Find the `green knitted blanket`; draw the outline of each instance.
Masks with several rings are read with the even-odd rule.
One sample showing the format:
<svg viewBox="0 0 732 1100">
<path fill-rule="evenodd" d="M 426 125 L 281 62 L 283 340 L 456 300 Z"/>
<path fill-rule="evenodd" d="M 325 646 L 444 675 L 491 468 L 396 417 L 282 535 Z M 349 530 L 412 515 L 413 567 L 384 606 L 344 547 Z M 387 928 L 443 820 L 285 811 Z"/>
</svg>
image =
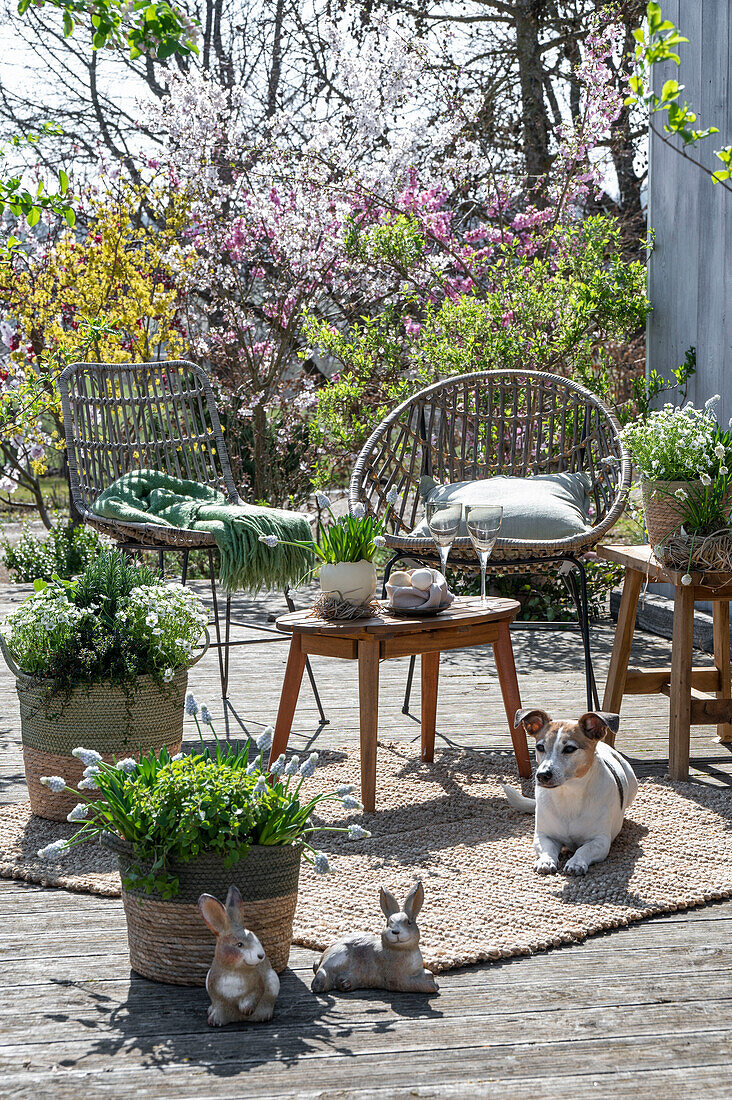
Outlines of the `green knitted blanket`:
<svg viewBox="0 0 732 1100">
<path fill-rule="evenodd" d="M 93 512 L 102 517 L 128 523 L 148 523 L 213 533 L 221 558 L 220 582 L 227 591 L 240 590 L 257 591 L 264 587 L 272 588 L 298 584 L 312 568 L 314 559 L 308 548 L 286 545 L 271 548 L 259 541 L 260 536 L 269 534 L 286 541 L 310 541 L 312 534 L 307 517 L 296 512 L 252 505 L 232 505 L 222 492 L 196 482 L 174 478 L 159 471 L 145 469 L 125 474 L 104 490 L 92 505 Z"/>
</svg>

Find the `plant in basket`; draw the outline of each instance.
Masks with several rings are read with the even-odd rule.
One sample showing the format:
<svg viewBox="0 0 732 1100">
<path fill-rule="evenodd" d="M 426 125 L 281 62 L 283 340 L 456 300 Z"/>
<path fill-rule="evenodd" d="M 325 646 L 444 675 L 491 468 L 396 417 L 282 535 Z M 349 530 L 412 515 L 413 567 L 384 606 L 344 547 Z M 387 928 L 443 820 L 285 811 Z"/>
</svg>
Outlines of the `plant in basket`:
<svg viewBox="0 0 732 1100">
<path fill-rule="evenodd" d="M 703 409 L 697 409 L 689 402 L 681 408 L 666 404 L 663 409 L 652 412 L 646 418 L 627 425 L 621 433 L 640 479 L 646 526 L 650 542 L 659 558 L 667 564 L 679 564 L 677 551 L 670 548 L 680 540 L 687 546 L 682 555 L 688 558 L 689 539 L 727 529 L 732 502 L 732 431 L 720 427 L 713 411 L 720 397 L 716 396 L 707 401 Z"/>
<path fill-rule="evenodd" d="M 35 581 L 33 595 L 5 620 L 0 631 L 0 645 L 17 682 L 25 768 L 32 810 L 41 816 L 61 821 L 74 804 L 67 796 L 52 800 L 42 776 L 62 771 L 72 783 L 82 778 L 83 762 L 71 755 L 79 740 L 105 760 L 166 748 L 176 754 L 182 744 L 183 710 L 189 667 L 195 662 L 194 649 L 207 641 L 208 612 L 194 593 L 178 584 L 163 585 L 154 570 L 131 563 L 122 552 L 108 550 L 99 555 L 76 580 Z"/>
<path fill-rule="evenodd" d="M 80 789 L 94 788 L 96 800 L 79 802 L 68 816 L 81 826 L 69 840 L 58 841 L 38 853 L 44 858 L 58 858 L 75 845 L 99 839 L 119 856 L 132 968 L 147 977 L 182 984 L 202 984 L 213 957 L 214 941 L 200 917 L 197 901 L 202 892 L 224 897 L 232 883 L 239 889 L 246 912 L 246 924 L 257 935 L 276 971 L 284 969 L 289 955 L 301 857 L 310 861 L 318 872 L 330 871 L 327 856 L 312 846 L 312 835 L 325 828 L 314 822 L 313 814 L 322 803 L 335 800 L 354 810 L 361 808 L 348 786 L 332 792 L 309 794 L 306 785 L 317 765 L 317 752 L 302 761 L 282 755 L 270 766 L 266 764 L 273 733 L 268 728 L 255 743 L 216 745 L 214 752 L 204 745 L 191 755 L 150 752 L 138 761 L 131 758 L 108 764 L 81 748 L 76 751 L 88 765 Z M 211 725 L 210 714 L 189 695 L 186 706 L 197 722 Z M 371 835 L 354 823 L 339 830 L 355 840 Z M 55 789 L 79 796 L 58 776 L 52 778 Z"/>
<path fill-rule="evenodd" d="M 376 590 L 377 577 L 373 559 L 377 550 L 385 546 L 383 522 L 367 514 L 364 505 L 358 503 L 350 513 L 336 518 L 327 494 L 317 493 L 317 501 L 320 509 L 328 512 L 331 522 L 321 526 L 317 539 L 306 542 L 284 543 L 308 548 L 320 561 L 320 581 L 322 596 L 315 608 L 331 617 L 352 616 L 349 607 L 368 612 Z M 273 549 L 281 540 L 273 535 L 262 535 L 259 539 Z"/>
</svg>

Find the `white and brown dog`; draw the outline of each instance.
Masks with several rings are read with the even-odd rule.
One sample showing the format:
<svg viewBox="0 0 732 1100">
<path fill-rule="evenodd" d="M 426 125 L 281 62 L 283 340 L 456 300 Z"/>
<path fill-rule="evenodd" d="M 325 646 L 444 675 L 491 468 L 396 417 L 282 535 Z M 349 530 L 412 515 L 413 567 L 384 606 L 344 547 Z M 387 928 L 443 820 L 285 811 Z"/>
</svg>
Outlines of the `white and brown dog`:
<svg viewBox="0 0 732 1100">
<path fill-rule="evenodd" d="M 510 787 L 503 788 L 510 804 L 516 809 L 528 812 L 535 810 L 535 830 L 533 846 L 537 854 L 535 869 L 540 874 L 557 873 L 560 851 L 565 847 L 574 852 L 563 868 L 569 875 L 584 875 L 590 865 L 606 859 L 612 842 L 621 830 L 625 813 L 637 793 L 637 779 L 628 762 L 613 748 L 602 741 L 607 730 L 618 732 L 619 715 L 588 711 L 576 722 L 553 721 L 542 709 L 518 710 L 515 717 L 515 728 L 523 723 L 526 732 L 536 738 L 536 799 L 526 798 Z"/>
</svg>

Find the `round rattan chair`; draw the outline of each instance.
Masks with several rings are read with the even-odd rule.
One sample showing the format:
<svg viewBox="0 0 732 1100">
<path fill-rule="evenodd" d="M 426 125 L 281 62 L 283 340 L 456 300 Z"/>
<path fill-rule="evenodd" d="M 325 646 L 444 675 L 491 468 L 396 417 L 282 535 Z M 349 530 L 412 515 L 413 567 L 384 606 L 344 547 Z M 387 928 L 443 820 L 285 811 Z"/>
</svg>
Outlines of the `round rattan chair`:
<svg viewBox="0 0 732 1100">
<path fill-rule="evenodd" d="M 221 490 L 232 504 L 242 503 L 235 485 L 212 388 L 204 368 L 185 360 L 146 363 L 107 364 L 99 363 L 74 363 L 65 368 L 59 377 L 72 501 L 83 522 L 115 540 L 124 551 L 157 550 L 162 570 L 165 550 L 182 553 L 181 580 L 186 583 L 190 551 L 201 550 L 207 552 L 216 637 L 222 698 L 228 735 L 230 711 L 246 731 L 228 696 L 230 650 L 234 646 L 281 640 L 281 633 L 256 623 L 233 623 L 231 617 L 231 596 L 227 593 L 224 614 L 220 614 L 215 572 L 215 539 L 212 533 L 146 523 L 127 523 L 97 516 L 91 506 L 102 491 L 129 470 L 150 468 Z M 230 630 L 235 625 L 269 635 L 265 638 L 231 641 Z M 327 724 L 309 661 L 307 670 L 323 724 Z M 296 610 L 287 589 L 284 598 L 290 611 Z"/>
<path fill-rule="evenodd" d="M 429 564 L 440 564 L 433 540 L 411 534 L 423 514 L 419 490 L 420 477 L 428 474 L 444 484 L 502 475 L 520 477 L 565 471 L 589 473 L 593 514 L 590 531 L 558 540 L 497 540 L 488 565 L 494 572 L 523 572 L 558 567 L 574 601 L 584 644 L 588 709 L 598 706 L 591 658 L 586 577 L 582 556 L 603 538 L 624 512 L 630 486 L 631 462 L 621 443 L 618 422 L 601 400 L 583 386 L 559 376 L 540 372 L 499 370 L 461 375 L 443 380 L 413 395 L 389 414 L 376 428 L 359 454 L 350 482 L 349 504 L 364 503 L 370 511 L 385 517 L 387 547 L 392 550 L 385 577 L 398 561 L 409 558 Z M 468 537 L 456 538 L 449 556 L 452 567 L 474 571 L 478 561 Z M 404 707 L 408 707 L 412 665 Z M 393 505 L 388 501 L 395 491 L 398 497 Z"/>
</svg>

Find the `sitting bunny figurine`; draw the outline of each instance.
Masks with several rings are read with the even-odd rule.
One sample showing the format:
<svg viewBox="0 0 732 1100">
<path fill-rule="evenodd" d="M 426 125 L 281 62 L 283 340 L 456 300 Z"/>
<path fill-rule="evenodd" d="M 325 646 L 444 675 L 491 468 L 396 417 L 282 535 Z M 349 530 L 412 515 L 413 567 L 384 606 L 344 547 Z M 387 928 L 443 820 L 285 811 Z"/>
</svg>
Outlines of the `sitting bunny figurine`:
<svg viewBox="0 0 732 1100">
<path fill-rule="evenodd" d="M 280 987 L 278 976 L 271 965 L 258 938 L 245 927 L 240 892 L 233 884 L 228 891 L 225 908 L 213 895 L 202 894 L 197 901 L 204 920 L 217 937 L 214 960 L 206 976 L 206 988 L 211 1000 L 207 1018 L 209 1026 L 220 1026 L 235 1022 L 262 1022 L 271 1020 Z"/>
<path fill-rule="evenodd" d="M 350 933 L 329 946 L 318 962 L 313 964 L 315 975 L 311 985 L 312 991 L 316 993 L 332 990 L 348 991 L 360 988 L 381 988 L 395 991 L 433 993 L 439 989 L 432 973 L 425 969 L 419 945 L 420 933 L 415 920 L 423 904 L 424 894 L 422 883 L 418 882 L 408 895 L 402 910 L 393 895 L 382 886 L 380 893 L 380 904 L 388 922 L 380 937 L 361 932 Z"/>
</svg>

